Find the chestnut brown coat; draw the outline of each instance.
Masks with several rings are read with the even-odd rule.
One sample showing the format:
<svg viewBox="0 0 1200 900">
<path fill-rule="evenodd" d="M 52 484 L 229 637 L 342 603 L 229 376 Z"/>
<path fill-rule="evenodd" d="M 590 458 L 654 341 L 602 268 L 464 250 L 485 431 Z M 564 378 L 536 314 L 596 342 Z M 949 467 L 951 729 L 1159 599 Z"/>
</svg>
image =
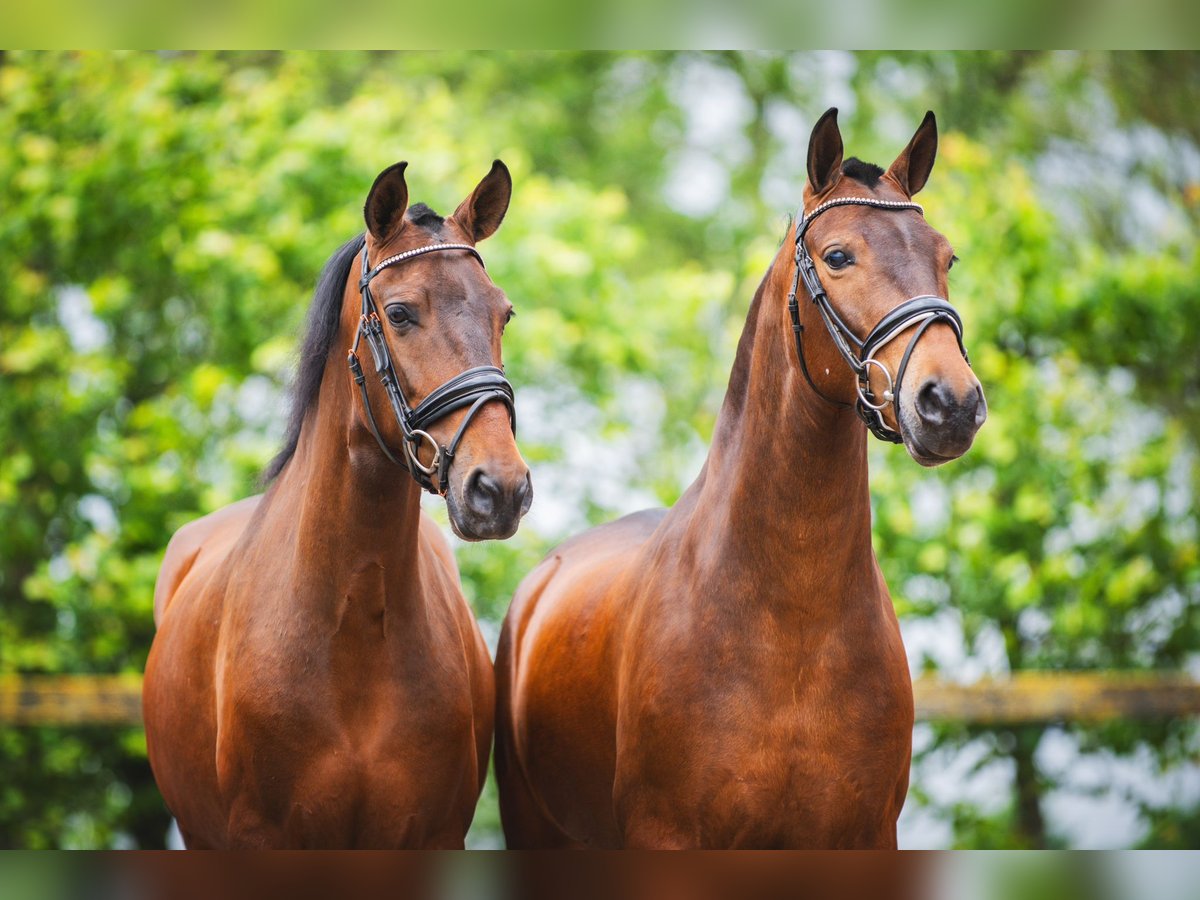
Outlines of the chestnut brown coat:
<svg viewBox="0 0 1200 900">
<path fill-rule="evenodd" d="M 346 360 L 360 317 L 359 281 L 362 252 L 372 260 L 439 241 L 474 244 L 496 231 L 508 205 L 512 180 L 499 162 L 452 216 L 444 220 L 423 206 L 409 210 L 403 163 L 381 173 L 366 202 L 367 234 L 343 247 L 327 267 L 312 310 L 289 445 L 273 467 L 274 481 L 264 495 L 243 500 L 181 528 L 169 545 L 155 592 L 156 637 L 146 667 L 144 706 L 149 756 L 156 779 L 189 847 L 234 848 L 462 847 L 487 770 L 493 723 L 493 675 L 489 655 L 462 593 L 449 543 L 420 508 L 420 490 L 407 470 L 388 461 L 372 433 Z M 449 378 L 473 366 L 500 365 L 501 332 L 512 307 L 469 251 L 446 249 L 388 268 L 371 283 L 403 394 L 414 405 Z M 469 424 L 453 463 L 446 499 L 453 528 L 465 539 L 509 537 L 529 505 L 529 479 L 502 403 L 488 403 Z M 378 378 L 368 369 L 368 392 L 384 439 L 400 459 L 403 439 Z M 429 428 L 444 445 L 467 412 L 460 409 Z"/>
<path fill-rule="evenodd" d="M 820 398 L 802 375 L 786 301 L 796 272 L 790 233 L 753 298 L 706 465 L 673 509 L 637 513 L 580 535 L 557 548 L 521 583 L 506 618 L 497 655 L 497 768 L 504 828 L 510 847 L 885 848 L 896 846 L 896 821 L 906 797 L 914 704 L 908 668 L 895 613 L 872 548 L 865 427 L 853 412 Z M 945 296 L 953 249 L 917 212 L 840 205 L 815 220 L 806 238 L 830 300 L 860 337 L 900 302 L 919 295 Z M 938 322 L 917 343 L 900 395 L 884 414 L 918 463 L 936 465 L 965 453 L 985 415 L 982 394 L 949 326 Z M 886 173 L 854 160 L 843 165 L 841 139 L 833 109 L 817 123 L 809 148 L 805 211 L 838 196 L 905 202 L 923 186 L 933 164 L 937 132 L 931 114 Z M 808 368 L 820 392 L 847 404 L 855 399 L 855 380 L 806 295 L 800 300 Z M 908 336 L 902 335 L 878 357 L 894 373 Z"/>
</svg>

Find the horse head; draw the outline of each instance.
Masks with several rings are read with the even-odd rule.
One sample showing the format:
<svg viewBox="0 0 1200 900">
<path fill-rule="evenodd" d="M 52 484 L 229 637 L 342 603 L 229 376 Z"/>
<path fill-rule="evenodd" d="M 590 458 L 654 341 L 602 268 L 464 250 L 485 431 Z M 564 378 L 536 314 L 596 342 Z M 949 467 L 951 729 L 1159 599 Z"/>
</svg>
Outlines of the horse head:
<svg viewBox="0 0 1200 900">
<path fill-rule="evenodd" d="M 804 277 L 814 304 L 802 304 L 817 333 L 822 320 L 833 341 L 807 340 L 803 349 L 808 355 L 805 371 L 815 390 L 837 403 L 856 406 L 878 436 L 904 444 L 912 458 L 924 466 L 939 465 L 965 454 L 986 418 L 986 404 L 980 384 L 969 365 L 963 344 L 961 322 L 948 301 L 948 273 L 956 259 L 950 241 L 928 224 L 913 197 L 926 183 L 936 156 L 937 132 L 933 114 L 929 112 L 909 143 L 887 170 L 853 158 L 843 161 L 843 146 L 834 108 L 816 123 L 809 144 L 804 211 L 797 224 L 797 282 L 807 257 L 814 280 Z M 858 376 L 858 385 L 847 375 L 845 361 Z"/>
<path fill-rule="evenodd" d="M 348 293 L 363 293 L 362 315 L 357 334 L 367 339 L 380 378 L 363 377 L 352 352 L 351 369 L 363 397 L 356 412 L 361 426 L 374 432 L 378 445 L 390 459 L 404 463 L 422 486 L 445 496 L 452 529 L 465 540 L 502 539 L 514 534 L 532 499 L 531 474 L 516 445 L 512 390 L 503 376 L 501 338 L 514 309 L 502 290 L 491 281 L 474 246 L 496 232 L 508 208 L 512 185 L 508 169 L 499 161 L 450 217 L 443 218 L 421 203 L 409 208 L 403 161 L 383 171 L 376 180 L 363 207 L 367 227 L 362 279 L 353 269 Z M 379 415 L 390 407 L 395 415 Z"/>
</svg>

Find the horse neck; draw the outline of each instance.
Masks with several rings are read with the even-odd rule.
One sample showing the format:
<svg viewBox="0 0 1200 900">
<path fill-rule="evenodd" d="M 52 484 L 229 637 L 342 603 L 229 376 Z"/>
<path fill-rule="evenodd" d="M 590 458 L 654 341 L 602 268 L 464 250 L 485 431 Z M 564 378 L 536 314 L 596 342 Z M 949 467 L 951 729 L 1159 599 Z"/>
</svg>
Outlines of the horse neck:
<svg viewBox="0 0 1200 900">
<path fill-rule="evenodd" d="M 312 572 L 315 583 L 341 587 L 367 572 L 372 574 L 371 583 L 382 583 L 388 603 L 408 601 L 416 592 L 418 539 L 420 523 L 420 489 L 406 471 L 387 460 L 359 418 L 344 359 L 335 349 L 327 362 L 317 402 L 310 408 L 302 426 L 295 454 L 281 474 L 270 503 L 296 517 L 296 565 Z M 348 345 L 345 326 L 334 348 Z"/>
<path fill-rule="evenodd" d="M 692 533 L 705 545 L 703 556 L 729 572 L 738 566 L 740 578 L 756 579 L 758 595 L 769 599 L 773 588 L 793 604 L 806 594 L 796 584 L 808 580 L 825 596 L 842 585 L 852 594 L 852 583 L 873 584 L 875 566 L 870 533 L 870 512 L 865 429 L 851 410 L 839 407 L 817 396 L 801 372 L 786 306 L 792 273 L 789 243 L 785 243 L 754 298 L 744 330 L 705 468 L 696 486 Z M 814 343 L 825 339 L 824 330 L 813 316 L 804 333 L 811 367 Z"/>
</svg>

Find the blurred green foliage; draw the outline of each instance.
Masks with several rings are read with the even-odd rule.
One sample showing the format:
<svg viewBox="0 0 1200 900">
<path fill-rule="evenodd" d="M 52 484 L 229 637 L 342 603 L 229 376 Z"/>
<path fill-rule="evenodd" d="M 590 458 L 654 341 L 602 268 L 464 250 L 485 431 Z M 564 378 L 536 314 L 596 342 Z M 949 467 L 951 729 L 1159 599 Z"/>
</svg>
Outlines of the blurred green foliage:
<svg viewBox="0 0 1200 900">
<path fill-rule="evenodd" d="M 910 644 L 920 666 L 947 670 L 1194 667 L 1200 639 L 1200 562 L 1196 499 L 1200 434 L 1200 266 L 1195 239 L 1200 197 L 1200 154 L 1193 105 L 1200 79 L 1196 54 L 507 54 L 458 52 L 385 54 L 6 54 L 0 74 L 0 672 L 140 672 L 152 636 L 151 593 L 167 538 L 184 522 L 256 490 L 256 476 L 282 434 L 283 395 L 308 297 L 323 260 L 361 225 L 359 209 L 374 174 L 397 158 L 409 159 L 412 197 L 447 212 L 500 155 L 517 183 L 506 225 L 485 249 L 490 271 L 520 311 L 506 339 L 506 363 L 519 392 L 522 447 L 535 469 L 536 510 L 513 541 L 458 547 L 465 588 L 492 635 L 516 583 L 556 540 L 639 505 L 673 502 L 702 460 L 749 300 L 801 194 L 808 129 L 826 105 L 839 104 L 849 152 L 887 164 L 929 107 L 938 111 L 943 135 L 939 164 L 921 202 L 963 259 L 951 279 L 992 415 L 968 457 L 939 471 L 920 470 L 898 449 L 871 447 L 877 549 L 904 622 L 937 622 L 941 644 Z M 0 729 L 0 846 L 160 846 L 168 823 L 138 733 L 101 729 Z M 1045 818 L 1045 797 L 1067 786 L 1039 755 L 1042 727 L 982 735 L 967 726 L 938 727 L 918 759 L 911 804 L 924 805 L 966 846 L 1042 846 L 1066 841 Z M 1135 759 L 1157 774 L 1195 764 L 1199 737 L 1192 721 L 1066 727 L 1085 757 Z M 939 800 L 922 785 L 922 761 L 970 744 L 1007 771 L 1011 800 L 989 808 Z M 1134 797 L 1151 846 L 1195 844 L 1195 799 Z M 498 841 L 494 789 L 488 785 L 473 840 Z"/>
</svg>

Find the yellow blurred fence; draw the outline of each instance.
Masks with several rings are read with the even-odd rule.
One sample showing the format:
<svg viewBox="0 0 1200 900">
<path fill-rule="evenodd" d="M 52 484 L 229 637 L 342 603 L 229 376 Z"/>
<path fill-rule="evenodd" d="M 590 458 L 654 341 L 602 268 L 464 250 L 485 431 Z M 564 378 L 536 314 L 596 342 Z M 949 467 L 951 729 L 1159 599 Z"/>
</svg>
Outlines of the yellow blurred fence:
<svg viewBox="0 0 1200 900">
<path fill-rule="evenodd" d="M 988 679 L 962 685 L 927 675 L 914 681 L 916 718 L 925 721 L 958 721 L 986 725 L 1071 721 L 1101 721 L 1120 718 L 1157 718 L 1200 715 L 1200 682 L 1184 674 L 1152 672 L 1023 672 L 1004 679 Z M 81 725 L 139 726 L 141 722 L 141 676 L 123 675 L 0 676 L 0 726 Z"/>
</svg>

